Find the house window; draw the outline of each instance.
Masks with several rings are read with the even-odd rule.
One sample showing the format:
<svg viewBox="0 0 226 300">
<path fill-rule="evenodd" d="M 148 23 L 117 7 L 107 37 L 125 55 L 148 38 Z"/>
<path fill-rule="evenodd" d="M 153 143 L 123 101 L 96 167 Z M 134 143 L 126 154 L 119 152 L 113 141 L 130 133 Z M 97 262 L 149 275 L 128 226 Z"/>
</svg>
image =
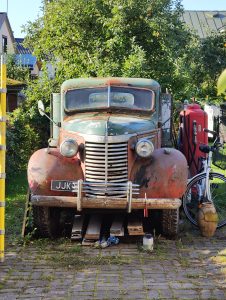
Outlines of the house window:
<svg viewBox="0 0 226 300">
<path fill-rule="evenodd" d="M 3 53 L 7 53 L 7 37 L 6 36 L 2 36 L 2 51 Z"/>
</svg>

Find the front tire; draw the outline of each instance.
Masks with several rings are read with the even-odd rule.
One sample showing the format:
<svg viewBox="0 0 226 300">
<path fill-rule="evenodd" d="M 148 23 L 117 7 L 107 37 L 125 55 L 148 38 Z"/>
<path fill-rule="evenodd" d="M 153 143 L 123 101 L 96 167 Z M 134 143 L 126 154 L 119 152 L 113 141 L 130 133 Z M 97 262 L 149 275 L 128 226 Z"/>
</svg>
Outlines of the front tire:
<svg viewBox="0 0 226 300">
<path fill-rule="evenodd" d="M 35 234 L 36 236 L 41 237 L 55 238 L 59 236 L 61 232 L 60 227 L 60 209 L 58 208 L 50 207 L 34 206 L 32 207 L 33 217 L 33 221 L 34 229 L 36 229 Z"/>
<path fill-rule="evenodd" d="M 163 234 L 171 238 L 176 238 L 179 228 L 179 209 L 168 209 L 162 211 L 162 230 Z"/>
</svg>

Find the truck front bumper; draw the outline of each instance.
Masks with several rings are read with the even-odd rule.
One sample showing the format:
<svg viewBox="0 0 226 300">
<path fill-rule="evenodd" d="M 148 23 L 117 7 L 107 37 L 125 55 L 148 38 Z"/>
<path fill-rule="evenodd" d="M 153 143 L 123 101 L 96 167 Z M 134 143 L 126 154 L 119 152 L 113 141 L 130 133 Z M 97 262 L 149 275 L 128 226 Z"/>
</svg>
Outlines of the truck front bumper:
<svg viewBox="0 0 226 300">
<path fill-rule="evenodd" d="M 181 206 L 181 200 L 177 198 L 136 198 L 135 195 L 139 195 L 139 185 L 133 184 L 130 180 L 126 183 L 89 183 L 82 180 L 74 181 L 68 181 L 56 180 L 51 182 L 51 190 L 56 191 L 72 191 L 76 193 L 76 196 L 55 196 L 35 195 L 31 195 L 31 203 L 38 206 L 59 207 L 68 207 L 75 208 L 80 212 L 83 208 L 90 209 L 127 209 L 128 213 L 130 213 L 132 209 L 176 209 Z M 90 192 L 90 188 L 93 191 L 98 191 L 97 195 L 92 195 L 92 197 L 86 197 L 85 195 Z M 119 190 L 119 194 L 125 195 L 123 197 L 111 196 L 111 193 L 116 193 L 117 195 Z M 109 194 L 105 198 L 104 193 Z M 103 195 L 98 197 L 99 193 Z"/>
<path fill-rule="evenodd" d="M 177 198 L 153 198 L 149 199 L 141 198 L 134 198 L 128 199 L 105 197 L 107 198 L 94 198 L 80 197 L 64 196 L 53 196 L 35 195 L 31 195 L 31 203 L 38 206 L 59 207 L 68 207 L 75 208 L 80 212 L 83 208 L 92 209 L 127 209 L 128 213 L 133 209 L 178 209 L 181 205 L 181 200 Z"/>
</svg>

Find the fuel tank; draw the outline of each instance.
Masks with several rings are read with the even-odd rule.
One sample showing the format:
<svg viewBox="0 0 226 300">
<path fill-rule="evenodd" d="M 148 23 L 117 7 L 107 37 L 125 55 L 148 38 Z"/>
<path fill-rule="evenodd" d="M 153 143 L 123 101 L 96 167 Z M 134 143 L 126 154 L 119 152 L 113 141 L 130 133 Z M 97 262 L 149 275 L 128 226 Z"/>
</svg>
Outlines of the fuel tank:
<svg viewBox="0 0 226 300">
<path fill-rule="evenodd" d="M 201 108 L 198 104 L 189 104 L 186 109 L 180 112 L 180 123 L 179 150 L 184 154 L 187 159 L 189 168 L 189 173 L 190 177 L 195 176 L 199 172 L 200 166 L 200 157 L 205 157 L 206 155 L 199 150 L 199 146 L 203 144 L 208 144 L 208 133 L 204 132 L 203 128 L 208 128 L 208 118 L 207 113 L 203 110 Z"/>
<path fill-rule="evenodd" d="M 80 161 L 77 157 L 67 158 L 61 155 L 58 149 L 53 148 L 49 150 L 44 148 L 37 151 L 32 155 L 29 161 L 28 166 L 28 181 L 30 190 L 33 194 L 44 195 L 61 195 L 62 192 L 50 191 L 51 184 L 51 180 L 75 180 L 84 179 L 83 172 L 81 168 Z M 68 192 L 69 195 L 73 193 Z"/>
<path fill-rule="evenodd" d="M 161 148 L 154 151 L 150 159 L 137 159 L 132 169 L 130 179 L 135 183 L 140 185 L 140 193 L 139 197 L 156 198 L 180 198 L 185 193 L 188 175 L 187 161 L 183 154 L 179 151 L 175 149 L 169 148 Z"/>
</svg>

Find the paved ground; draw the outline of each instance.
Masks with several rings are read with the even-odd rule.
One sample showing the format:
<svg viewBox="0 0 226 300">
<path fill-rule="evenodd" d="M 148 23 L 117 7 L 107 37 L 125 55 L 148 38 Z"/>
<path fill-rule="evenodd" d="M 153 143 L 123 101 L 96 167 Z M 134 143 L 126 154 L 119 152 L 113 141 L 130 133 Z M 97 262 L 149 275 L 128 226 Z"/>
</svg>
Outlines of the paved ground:
<svg viewBox="0 0 226 300">
<path fill-rule="evenodd" d="M 124 240 L 118 245 L 101 250 L 88 247 L 82 247 L 75 243 L 71 243 L 62 239 L 57 242 L 40 240 L 26 246 L 8 245 L 6 251 L 6 261 L 0 265 L 0 299 L 82 299 L 86 300 L 93 299 L 128 299 L 132 300 L 147 299 L 226 299 L 226 229 L 217 232 L 214 238 L 208 239 L 201 237 L 198 231 L 193 229 L 187 230 L 182 229 L 182 238 L 176 241 L 167 240 L 160 237 L 155 239 L 155 247 L 152 253 L 142 252 L 138 240 Z"/>
</svg>

